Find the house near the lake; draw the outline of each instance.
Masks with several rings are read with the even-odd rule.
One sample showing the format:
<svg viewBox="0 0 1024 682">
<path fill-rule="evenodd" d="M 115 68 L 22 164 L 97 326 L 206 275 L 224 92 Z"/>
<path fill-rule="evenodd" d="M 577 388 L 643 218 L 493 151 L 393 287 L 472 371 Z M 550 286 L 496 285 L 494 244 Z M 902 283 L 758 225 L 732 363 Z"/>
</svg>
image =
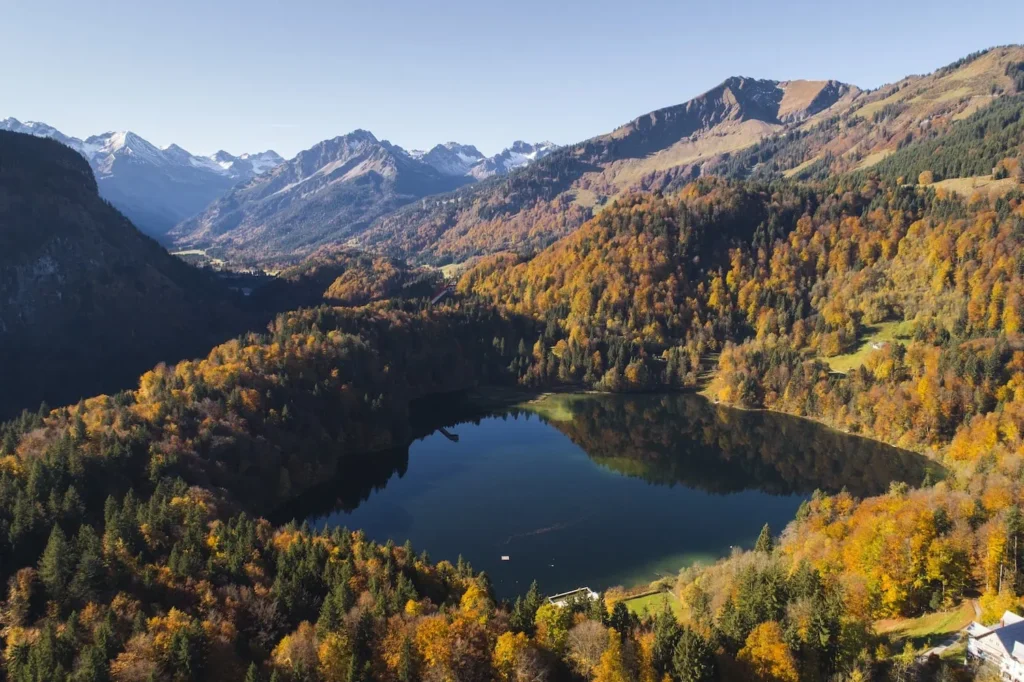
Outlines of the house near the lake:
<svg viewBox="0 0 1024 682">
<path fill-rule="evenodd" d="M 584 598 L 593 601 L 599 599 L 599 594 L 588 587 L 582 587 L 570 591 L 553 595 L 548 597 L 548 602 L 557 606 L 565 606 L 571 600 Z"/>
<path fill-rule="evenodd" d="M 1003 679 L 1019 682 L 1024 682 L 1024 618 L 1011 612 L 1005 612 L 997 625 L 985 626 L 973 621 L 967 629 L 968 639 L 967 649 L 969 658 L 983 661 L 997 668 Z"/>
</svg>

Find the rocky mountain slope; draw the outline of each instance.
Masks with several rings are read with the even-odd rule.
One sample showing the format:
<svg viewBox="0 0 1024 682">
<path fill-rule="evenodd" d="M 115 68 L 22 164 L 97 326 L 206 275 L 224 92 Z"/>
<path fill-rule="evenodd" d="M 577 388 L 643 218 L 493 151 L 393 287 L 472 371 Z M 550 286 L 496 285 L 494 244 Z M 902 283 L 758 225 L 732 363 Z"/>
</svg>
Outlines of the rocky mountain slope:
<svg viewBox="0 0 1024 682">
<path fill-rule="evenodd" d="M 483 180 L 496 175 L 506 175 L 546 156 L 556 149 L 557 145 L 550 142 L 544 142 L 533 144 L 517 140 L 512 146 L 491 157 L 486 157 L 473 146 L 452 142 L 437 145 L 428 152 L 412 151 L 409 155 L 430 165 L 440 172 L 447 175 L 467 175 L 478 180 Z"/>
<path fill-rule="evenodd" d="M 458 261 L 487 250 L 536 248 L 578 227 L 610 198 L 633 187 L 643 186 L 647 177 L 668 171 L 694 176 L 705 161 L 728 152 L 748 147 L 769 134 L 855 100 L 862 93 L 856 88 L 832 81 L 774 81 L 732 78 L 689 102 L 646 114 L 602 136 L 555 151 L 524 170 L 465 189 L 451 196 L 409 207 L 381 219 L 357 239 L 362 246 L 427 261 L 440 262 Z"/>
<path fill-rule="evenodd" d="M 0 130 L 53 138 L 77 151 L 89 161 L 98 182 L 100 194 L 112 203 L 145 233 L 161 239 L 171 227 L 201 210 L 236 184 L 267 171 L 284 161 L 279 155 L 272 151 L 234 156 L 222 150 L 209 157 L 196 156 L 174 144 L 161 149 L 134 133 L 125 131 L 96 135 L 83 140 L 66 135 L 44 123 L 30 122 L 24 123 L 12 118 L 0 120 Z"/>
<path fill-rule="evenodd" d="M 368 131 L 359 130 L 322 142 L 269 172 L 235 188 L 209 206 L 204 212 L 178 225 L 170 235 L 180 248 L 204 248 L 235 259 L 270 260 L 307 255 L 321 245 L 343 243 L 379 217 L 421 197 L 446 192 L 473 180 L 469 176 L 445 174 L 387 141 L 380 141 Z"/>
<path fill-rule="evenodd" d="M 533 251 L 576 229 L 610 201 L 634 191 L 674 188 L 704 174 L 738 177 L 819 179 L 843 172 L 869 169 L 915 140 L 938 139 L 952 132 L 956 124 L 1017 91 L 1024 61 L 1024 46 L 1008 46 L 974 54 L 925 76 L 910 76 L 893 85 L 869 92 L 834 81 L 776 81 L 732 78 L 687 103 L 643 115 L 609 133 L 556 151 L 519 172 L 407 207 L 379 219 L 356 240 L 354 245 L 421 262 L 448 263 L 499 250 Z"/>
<path fill-rule="evenodd" d="M 0 397 L 0 414 L 15 406 L 32 406 L 45 399 L 53 405 L 126 385 L 142 370 L 158 361 L 176 359 L 208 347 L 239 320 L 229 294 L 208 275 L 184 264 L 138 230 L 97 193 L 97 183 L 86 160 L 71 150 L 53 140 L 0 131 L 0 383 L 5 389 Z"/>
<path fill-rule="evenodd" d="M 360 130 L 318 144 L 272 172 L 237 187 L 199 214 L 181 223 L 170 233 L 174 243 L 180 249 L 203 249 L 229 259 L 254 262 L 296 262 L 324 245 L 341 245 L 358 236 L 372 221 L 416 200 L 494 176 L 503 176 L 549 154 L 556 146 L 550 143 L 530 144 L 519 141 L 495 156 L 486 157 L 473 146 L 452 142 L 437 145 L 429 151 L 409 151 Z"/>
</svg>

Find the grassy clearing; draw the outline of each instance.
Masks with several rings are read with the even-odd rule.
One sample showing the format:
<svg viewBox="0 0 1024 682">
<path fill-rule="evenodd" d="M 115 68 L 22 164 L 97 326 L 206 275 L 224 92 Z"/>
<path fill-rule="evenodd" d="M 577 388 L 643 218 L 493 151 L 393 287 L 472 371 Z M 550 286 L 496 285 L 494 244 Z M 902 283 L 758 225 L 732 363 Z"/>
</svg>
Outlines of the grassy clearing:
<svg viewBox="0 0 1024 682">
<path fill-rule="evenodd" d="M 825 359 L 833 371 L 845 374 L 851 370 L 862 365 L 870 352 L 874 351 L 873 344 L 877 343 L 890 342 L 896 339 L 908 338 L 911 326 L 909 322 L 884 322 L 867 327 L 866 332 L 862 337 L 860 346 L 853 352 Z"/>
<path fill-rule="evenodd" d="M 598 203 L 598 194 L 592 190 L 579 188 L 572 190 L 574 204 L 585 208 L 594 208 Z"/>
<path fill-rule="evenodd" d="M 792 178 L 822 158 L 820 154 L 809 159 L 794 167 L 783 172 L 783 176 L 787 178 Z"/>
<path fill-rule="evenodd" d="M 898 643 L 908 639 L 917 648 L 934 645 L 937 641 L 946 639 L 964 629 L 975 617 L 975 611 L 972 602 L 966 600 L 957 609 L 930 614 L 912 619 L 889 619 L 877 621 L 874 629 L 881 634 L 887 634 Z"/>
<path fill-rule="evenodd" d="M 572 406 L 575 401 L 585 398 L 585 395 L 577 393 L 549 393 L 521 403 L 517 407 L 536 413 L 547 421 L 556 422 L 568 422 L 573 420 L 573 411 Z"/>
<path fill-rule="evenodd" d="M 639 616 L 643 616 L 645 612 L 653 615 L 661 612 L 667 605 L 679 619 L 682 615 L 682 606 L 678 598 L 672 592 L 658 592 L 625 600 L 625 603 L 628 609 Z"/>
<path fill-rule="evenodd" d="M 860 170 L 861 169 L 868 168 L 878 163 L 883 160 L 888 156 L 894 152 L 890 149 L 884 149 L 869 154 L 866 156 L 857 164 L 856 169 Z"/>
<path fill-rule="evenodd" d="M 971 198 L 977 192 L 992 198 L 1000 196 L 1018 187 L 1020 182 L 1011 177 L 995 180 L 989 175 L 949 179 L 937 182 L 932 185 L 935 189 L 942 188 L 967 198 Z"/>
</svg>

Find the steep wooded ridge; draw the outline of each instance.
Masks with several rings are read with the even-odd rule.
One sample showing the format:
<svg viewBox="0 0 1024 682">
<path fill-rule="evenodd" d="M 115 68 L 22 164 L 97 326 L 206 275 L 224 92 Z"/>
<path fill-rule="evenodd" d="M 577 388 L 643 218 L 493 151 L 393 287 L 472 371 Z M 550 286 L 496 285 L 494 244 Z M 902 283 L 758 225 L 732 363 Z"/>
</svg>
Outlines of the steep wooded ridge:
<svg viewBox="0 0 1024 682">
<path fill-rule="evenodd" d="M 97 185 L 87 161 L 69 148 L 51 140 L 0 131 L 0 376 L 5 389 L 0 397 L 0 412 L 18 406 L 70 400 L 127 385 L 142 369 L 162 360 L 171 360 L 201 351 L 239 321 L 227 291 L 206 274 L 185 265 L 137 229 L 97 194 Z"/>
<path fill-rule="evenodd" d="M 1020 84 L 1016 65 L 1024 61 L 1024 47 L 1008 46 L 973 55 L 925 76 L 912 76 L 869 93 L 834 81 L 773 81 L 733 78 L 689 102 L 645 115 L 610 133 L 560 150 L 515 174 L 411 205 L 378 220 L 354 243 L 396 256 L 432 263 L 456 262 L 497 250 L 533 251 L 574 230 L 610 201 L 632 191 L 671 189 L 703 174 L 733 177 L 820 179 L 835 173 L 869 168 L 890 154 L 920 139 L 941 139 L 956 122 L 1016 91 Z"/>
</svg>

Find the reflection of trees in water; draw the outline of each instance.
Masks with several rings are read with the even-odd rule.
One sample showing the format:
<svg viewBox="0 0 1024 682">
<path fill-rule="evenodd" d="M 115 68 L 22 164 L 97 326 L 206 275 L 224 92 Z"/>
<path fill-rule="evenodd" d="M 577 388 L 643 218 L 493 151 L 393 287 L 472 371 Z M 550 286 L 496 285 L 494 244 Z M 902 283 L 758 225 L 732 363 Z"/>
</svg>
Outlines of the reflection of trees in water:
<svg viewBox="0 0 1024 682">
<path fill-rule="evenodd" d="M 342 473 L 315 487 L 271 514 L 272 520 L 279 522 L 321 516 L 335 511 L 351 512 L 376 491 L 383 490 L 393 475 L 404 476 L 407 470 L 410 444 L 404 447 L 346 456 L 337 469 Z M 464 391 L 413 402 L 410 423 L 401 425 L 411 440 L 421 439 L 439 431 L 451 441 L 458 442 L 457 426 L 468 423 L 479 423 L 481 418 L 490 415 L 484 414 L 472 403 Z"/>
<path fill-rule="evenodd" d="M 595 396 L 566 402 L 572 413 L 572 421 L 551 422 L 597 462 L 615 471 L 659 484 L 679 484 L 721 494 L 754 488 L 775 494 L 809 493 L 818 488 L 833 493 L 845 488 L 858 497 L 883 493 L 894 479 L 920 485 L 928 467 L 935 467 L 923 456 L 859 437 L 847 435 L 803 419 L 775 413 L 743 411 L 715 405 L 692 393 L 655 396 Z"/>
<path fill-rule="evenodd" d="M 294 519 L 310 518 L 336 511 L 351 512 L 370 497 L 373 492 L 383 490 L 393 475 L 404 476 L 408 466 L 408 445 L 406 447 L 347 457 L 341 469 L 343 473 L 313 488 L 272 513 L 269 517 L 276 523 L 284 523 Z"/>
<path fill-rule="evenodd" d="M 835 431 L 810 421 L 776 413 L 743 411 L 714 405 L 704 398 L 690 394 L 554 397 L 550 400 L 563 400 L 573 419 L 547 422 L 569 437 L 597 463 L 619 473 L 662 485 L 678 484 L 715 493 L 730 493 L 753 488 L 774 494 L 810 493 L 817 488 L 834 493 L 843 488 L 860 497 L 883 493 L 894 479 L 916 485 L 922 482 L 927 468 L 936 466 L 919 455 L 869 440 Z M 320 485 L 272 515 L 276 521 L 316 517 L 335 511 L 352 511 L 378 490 L 382 490 L 395 473 L 402 477 L 408 468 L 409 446 L 372 453 L 346 456 L 339 470 L 344 473 Z M 478 423 L 485 415 L 463 396 L 452 396 L 423 405 L 414 412 L 409 434 L 419 439 L 441 430 L 457 433 L 459 424 Z M 497 416 L 530 416 L 532 411 L 502 410 Z"/>
</svg>

